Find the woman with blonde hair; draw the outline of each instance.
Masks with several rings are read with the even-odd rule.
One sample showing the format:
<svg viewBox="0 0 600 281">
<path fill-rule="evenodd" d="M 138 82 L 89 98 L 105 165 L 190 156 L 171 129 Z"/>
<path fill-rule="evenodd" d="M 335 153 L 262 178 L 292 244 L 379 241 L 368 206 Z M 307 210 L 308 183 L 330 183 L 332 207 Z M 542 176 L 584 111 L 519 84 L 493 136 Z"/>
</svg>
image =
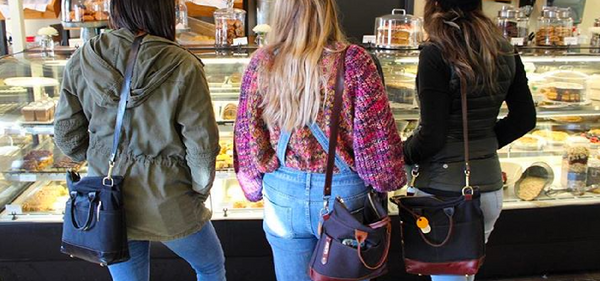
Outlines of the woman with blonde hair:
<svg viewBox="0 0 600 281">
<path fill-rule="evenodd" d="M 392 191 L 402 187 L 406 182 L 401 141 L 389 105 L 384 86 L 373 61 L 367 52 L 358 46 L 348 45 L 339 26 L 335 0 L 277 0 L 273 12 L 275 16 L 266 46 L 255 53 L 244 75 L 235 130 L 237 177 L 248 200 L 257 201 L 265 198 L 264 230 L 273 252 L 277 280 L 309 280 L 308 264 L 317 241 L 320 212 L 323 207 L 323 189 L 326 166 L 329 130 L 338 62 L 342 59 L 345 66 L 343 102 L 336 155 L 336 168 L 332 187 L 331 206 L 338 195 L 351 211 L 362 205 L 371 187 L 380 192 Z"/>
</svg>

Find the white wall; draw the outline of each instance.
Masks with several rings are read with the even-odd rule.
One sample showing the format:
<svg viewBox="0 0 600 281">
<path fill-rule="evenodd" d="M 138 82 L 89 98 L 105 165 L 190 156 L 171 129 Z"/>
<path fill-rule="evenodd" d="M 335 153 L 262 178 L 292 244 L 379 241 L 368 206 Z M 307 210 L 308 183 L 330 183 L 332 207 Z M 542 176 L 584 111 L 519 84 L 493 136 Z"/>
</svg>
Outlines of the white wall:
<svg viewBox="0 0 600 281">
<path fill-rule="evenodd" d="M 38 19 L 34 20 L 25 20 L 25 24 L 26 36 L 36 36 L 39 29 L 53 24 L 59 24 L 61 20 L 57 19 Z M 11 29 L 11 20 L 7 20 L 7 30 L 10 31 Z"/>
</svg>

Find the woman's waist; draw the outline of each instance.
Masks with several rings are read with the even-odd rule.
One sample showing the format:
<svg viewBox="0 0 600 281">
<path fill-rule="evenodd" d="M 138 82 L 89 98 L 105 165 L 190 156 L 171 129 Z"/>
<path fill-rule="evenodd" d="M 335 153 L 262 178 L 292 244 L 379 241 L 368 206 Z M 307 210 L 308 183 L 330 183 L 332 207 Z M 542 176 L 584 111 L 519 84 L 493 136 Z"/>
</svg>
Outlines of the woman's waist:
<svg viewBox="0 0 600 281">
<path fill-rule="evenodd" d="M 272 190 L 291 198 L 302 198 L 308 192 L 314 197 L 318 199 L 322 197 L 326 179 L 326 175 L 321 173 L 316 173 L 301 171 L 287 167 L 280 167 L 275 171 L 265 174 L 263 178 L 263 184 L 265 188 Z M 362 179 L 355 172 L 349 171 L 341 171 L 343 172 L 333 174 L 332 183 L 332 196 L 339 196 L 346 197 L 365 192 L 369 190 Z"/>
</svg>

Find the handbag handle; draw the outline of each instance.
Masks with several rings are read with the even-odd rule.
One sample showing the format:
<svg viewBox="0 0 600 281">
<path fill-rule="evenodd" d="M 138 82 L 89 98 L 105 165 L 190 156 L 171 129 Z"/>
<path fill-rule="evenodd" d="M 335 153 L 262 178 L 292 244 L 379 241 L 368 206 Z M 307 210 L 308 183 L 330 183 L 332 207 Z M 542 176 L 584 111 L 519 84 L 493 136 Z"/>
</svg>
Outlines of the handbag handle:
<svg viewBox="0 0 600 281">
<path fill-rule="evenodd" d="M 112 147 L 110 156 L 107 176 L 102 181 L 103 185 L 110 187 L 114 186 L 114 181 L 112 177 L 112 173 L 114 168 L 122 129 L 126 106 L 128 102 L 131 88 L 131 83 L 133 71 L 141 43 L 146 34 L 144 33 L 135 37 L 128 58 L 124 78 L 121 89 L 119 102 L 115 124 Z"/>
<path fill-rule="evenodd" d="M 444 212 L 449 219 L 449 229 L 447 234 L 444 240 L 440 243 L 434 243 L 429 240 L 424 234 L 422 231 L 418 231 L 423 240 L 429 245 L 436 248 L 441 247 L 442 247 L 448 243 L 453 233 L 454 227 L 454 222 L 453 215 L 449 214 L 448 212 Z M 402 204 L 401 200 L 397 200 L 396 203 L 399 207 L 407 211 L 408 212 L 416 219 L 420 217 L 411 210 Z M 452 214 L 454 213 L 453 211 Z"/>
<path fill-rule="evenodd" d="M 94 208 L 93 204 L 97 197 L 97 192 L 92 192 L 88 193 L 89 206 L 87 218 L 85 223 L 82 227 L 78 224 L 75 213 L 76 208 L 75 199 L 77 195 L 77 191 L 73 191 L 70 198 L 71 204 L 71 208 L 70 212 L 71 218 L 72 223 L 76 230 L 85 231 L 90 229 L 93 222 L 93 216 L 94 218 L 93 212 Z"/>
<path fill-rule="evenodd" d="M 367 239 L 368 233 L 359 230 L 355 230 L 355 239 L 357 240 L 358 244 L 357 250 L 359 258 L 361 262 L 367 269 L 374 270 L 378 269 L 383 266 L 386 262 L 388 258 L 391 241 L 391 227 L 390 218 L 386 216 L 385 220 L 386 224 L 386 244 L 385 249 L 380 261 L 375 266 L 371 266 L 366 263 L 362 256 L 361 244 Z"/>
<path fill-rule="evenodd" d="M 465 174 L 465 185 L 462 191 L 462 195 L 467 197 L 467 199 L 471 199 L 474 193 L 474 189 L 470 184 L 470 179 L 471 171 L 470 162 L 469 143 L 468 116 L 467 87 L 466 82 L 461 81 L 460 85 L 461 91 L 461 104 L 462 120 L 463 134 L 464 150 L 465 168 L 464 172 Z"/>
<path fill-rule="evenodd" d="M 324 210 L 328 210 L 329 199 L 331 195 L 331 190 L 336 151 L 338 136 L 341 111 L 343 104 L 343 94 L 345 82 L 344 80 L 345 68 L 345 59 L 347 51 L 347 46 L 341 53 L 338 63 L 338 67 L 336 77 L 334 100 L 330 124 L 330 132 L 327 163 L 325 183 L 323 192 L 324 198 Z"/>
</svg>

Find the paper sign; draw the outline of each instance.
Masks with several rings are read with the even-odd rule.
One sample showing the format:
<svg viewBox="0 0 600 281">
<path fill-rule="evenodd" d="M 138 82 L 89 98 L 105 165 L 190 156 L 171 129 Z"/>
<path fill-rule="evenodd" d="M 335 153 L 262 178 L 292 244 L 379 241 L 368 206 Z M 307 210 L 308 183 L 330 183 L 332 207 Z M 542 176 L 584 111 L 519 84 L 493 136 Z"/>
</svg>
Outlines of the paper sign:
<svg viewBox="0 0 600 281">
<path fill-rule="evenodd" d="M 376 41 L 376 36 L 374 35 L 365 35 L 364 34 L 362 43 L 364 44 L 368 44 L 375 43 Z"/>
<path fill-rule="evenodd" d="M 578 45 L 579 41 L 578 42 L 578 37 L 565 37 L 564 40 L 564 44 L 567 45 Z"/>
<path fill-rule="evenodd" d="M 227 0 L 191 0 L 194 4 L 199 5 L 206 6 L 210 6 L 218 8 L 218 9 L 227 7 L 229 1 Z"/>
<path fill-rule="evenodd" d="M 9 204 L 5 206 L 5 209 L 8 214 L 23 214 L 22 209 L 20 205 L 13 204 Z"/>
<path fill-rule="evenodd" d="M 524 44 L 524 38 L 520 37 L 518 38 L 511 38 L 511 44 L 515 46 L 523 46 Z"/>
<path fill-rule="evenodd" d="M 235 38 L 233 41 L 233 45 L 235 46 L 244 45 L 248 45 L 248 38 L 246 37 L 242 37 L 240 38 Z"/>
</svg>

